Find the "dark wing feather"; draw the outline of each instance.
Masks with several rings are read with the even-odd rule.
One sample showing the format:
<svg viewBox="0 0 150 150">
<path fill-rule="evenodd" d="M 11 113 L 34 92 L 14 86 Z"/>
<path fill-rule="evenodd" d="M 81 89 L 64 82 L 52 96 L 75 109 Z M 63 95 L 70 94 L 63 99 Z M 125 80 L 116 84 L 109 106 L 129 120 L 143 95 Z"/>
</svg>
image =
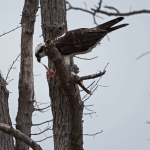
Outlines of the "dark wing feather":
<svg viewBox="0 0 150 150">
<path fill-rule="evenodd" d="M 101 40 L 107 33 L 108 32 L 104 30 L 102 31 L 95 31 L 94 29 L 82 28 L 80 29 L 74 30 L 67 32 L 65 36 L 58 39 L 54 41 L 56 47 L 62 55 L 67 55 L 80 52 L 84 52 L 88 50 L 91 47 Z"/>
</svg>

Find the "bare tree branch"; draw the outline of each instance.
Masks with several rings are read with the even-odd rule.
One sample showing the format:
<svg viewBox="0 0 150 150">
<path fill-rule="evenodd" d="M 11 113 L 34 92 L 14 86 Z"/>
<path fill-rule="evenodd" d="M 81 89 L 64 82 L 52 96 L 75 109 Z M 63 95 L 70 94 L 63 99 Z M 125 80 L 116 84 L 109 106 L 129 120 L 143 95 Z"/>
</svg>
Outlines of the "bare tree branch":
<svg viewBox="0 0 150 150">
<path fill-rule="evenodd" d="M 91 115 L 94 114 L 97 116 L 96 112 L 92 112 L 90 113 L 83 113 L 83 115 L 90 115 L 92 117 Z"/>
<path fill-rule="evenodd" d="M 108 5 L 104 6 L 104 8 L 115 10 L 117 13 L 120 13 L 119 10 L 111 6 L 106 6 Z"/>
<path fill-rule="evenodd" d="M 149 51 L 145 53 L 144 53 L 137 58 L 136 60 L 137 60 L 148 54 L 150 54 L 150 51 Z"/>
<path fill-rule="evenodd" d="M 82 135 L 93 136 L 94 139 L 95 135 L 97 135 L 103 132 L 103 130 L 94 134 L 84 134 Z"/>
<path fill-rule="evenodd" d="M 41 140 L 35 142 L 41 142 L 49 138 L 52 138 L 53 136 L 54 135 L 47 137 Z"/>
<path fill-rule="evenodd" d="M 13 136 L 23 142 L 29 146 L 34 150 L 41 150 L 43 149 L 39 146 L 41 145 L 39 145 L 33 140 L 32 139 L 21 132 L 19 130 L 15 129 L 12 127 L 6 124 L 2 123 L 0 123 L 0 130 L 8 134 Z"/>
<path fill-rule="evenodd" d="M 32 124 L 32 126 L 38 126 L 43 124 L 48 123 L 54 120 L 48 120 L 50 121 L 46 121 L 38 124 Z"/>
<path fill-rule="evenodd" d="M 98 10 L 91 8 L 91 10 L 97 13 L 106 14 L 104 15 L 113 16 L 129 16 L 133 15 L 146 13 L 150 13 L 150 10 L 143 10 L 135 11 L 124 13 L 119 12 L 118 14 L 118 12 L 116 13 L 109 12 L 100 10 Z"/>
<path fill-rule="evenodd" d="M 91 105 L 85 105 L 83 106 L 89 107 L 93 106 L 93 104 Z"/>
<path fill-rule="evenodd" d="M 82 101 L 84 101 L 84 102 L 88 100 L 93 94 L 97 89 L 99 85 L 98 84 L 100 80 L 102 77 L 101 75 L 100 77 L 97 81 L 96 83 L 94 82 L 96 84 L 92 85 L 94 84 L 91 84 L 91 89 L 90 90 L 92 91 L 89 97 L 88 94 L 84 95 L 84 98 L 83 96 Z M 107 64 L 103 70 L 103 72 L 104 72 L 109 63 L 107 63 Z M 88 96 L 88 97 L 87 98 L 87 96 Z"/>
<path fill-rule="evenodd" d="M 41 108 L 36 109 L 38 108 L 34 108 L 34 111 L 41 111 L 42 113 L 42 110 L 46 109 L 50 107 L 51 107 L 51 105 L 44 108 L 39 109 Z"/>
<path fill-rule="evenodd" d="M 104 6 L 104 8 L 111 9 L 111 10 L 115 10 L 117 12 L 113 13 L 115 12 L 110 12 L 101 10 L 102 2 L 102 0 L 100 0 L 100 1 L 97 6 L 94 6 L 97 8 L 91 8 L 91 10 L 88 10 L 83 8 L 77 7 L 73 7 L 68 1 L 66 2 L 68 5 L 68 9 L 66 10 L 79 10 L 90 14 L 93 15 L 93 19 L 95 24 L 97 24 L 95 18 L 95 16 L 97 16 L 96 14 L 98 13 L 110 16 L 129 16 L 139 14 L 146 13 L 150 13 L 150 10 L 148 10 L 142 9 L 144 10 L 131 11 L 124 13 L 118 12 L 120 11 L 116 8 L 112 6 Z M 100 18 L 104 19 L 101 17 L 100 17 Z"/>
<path fill-rule="evenodd" d="M 89 75 L 81 77 L 75 78 L 75 81 L 78 82 L 84 80 L 92 79 L 102 76 L 106 73 L 106 70 L 102 71 L 104 72 L 100 72 L 92 75 Z"/>
<path fill-rule="evenodd" d="M 51 127 L 49 127 L 44 130 L 38 133 L 32 134 L 30 135 L 38 135 L 43 133 L 49 130 L 52 130 Z"/>
<path fill-rule="evenodd" d="M 67 1 L 66 0 L 66 4 L 68 4 L 68 8 L 66 9 L 67 11 L 72 9 L 75 10 L 80 10 L 90 14 L 99 18 L 103 19 L 103 18 L 97 15 L 94 15 L 96 14 L 92 11 L 86 9 L 88 8 L 84 9 L 76 7 L 72 7 L 72 5 Z"/>
<path fill-rule="evenodd" d="M 19 54 L 16 59 L 15 59 L 10 67 L 6 76 L 6 79 L 5 80 L 7 81 L 8 76 L 10 72 L 13 68 L 13 66 L 21 54 Z"/>
<path fill-rule="evenodd" d="M 88 59 L 87 58 L 83 58 L 75 56 L 77 58 L 85 60 L 91 60 L 97 58 L 98 58 L 98 56 Z"/>
<path fill-rule="evenodd" d="M 16 30 L 17 29 L 21 27 L 21 26 L 18 27 L 17 25 L 17 27 L 7 32 L 4 32 L 4 34 L 1 34 L 0 37 L 5 35 L 11 32 Z"/>
<path fill-rule="evenodd" d="M 95 81 L 93 81 L 87 88 L 87 89 L 95 83 Z M 84 90 L 80 90 L 80 92 L 82 91 Z"/>
</svg>

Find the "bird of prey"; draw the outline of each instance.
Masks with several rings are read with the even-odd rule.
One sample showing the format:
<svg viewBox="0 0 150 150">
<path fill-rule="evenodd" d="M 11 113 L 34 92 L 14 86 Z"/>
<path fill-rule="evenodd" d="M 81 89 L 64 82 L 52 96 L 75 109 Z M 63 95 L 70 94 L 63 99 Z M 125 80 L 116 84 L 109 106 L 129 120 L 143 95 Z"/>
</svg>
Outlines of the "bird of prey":
<svg viewBox="0 0 150 150">
<path fill-rule="evenodd" d="M 93 28 L 82 28 L 74 30 L 68 31 L 64 36 L 52 41 L 52 42 L 61 54 L 63 55 L 64 59 L 66 65 L 70 65 L 73 64 L 73 58 L 75 55 L 84 54 L 91 52 L 94 47 L 109 33 L 120 28 L 127 26 L 129 24 L 122 24 L 117 26 L 113 26 L 124 19 L 123 17 L 119 17 L 115 19 L 114 19 L 103 24 L 97 26 Z M 44 52 L 45 46 L 46 48 L 45 43 L 42 43 L 38 45 L 35 50 L 35 56 L 37 57 L 37 61 L 40 62 L 41 58 L 45 56 L 46 56 Z"/>
</svg>

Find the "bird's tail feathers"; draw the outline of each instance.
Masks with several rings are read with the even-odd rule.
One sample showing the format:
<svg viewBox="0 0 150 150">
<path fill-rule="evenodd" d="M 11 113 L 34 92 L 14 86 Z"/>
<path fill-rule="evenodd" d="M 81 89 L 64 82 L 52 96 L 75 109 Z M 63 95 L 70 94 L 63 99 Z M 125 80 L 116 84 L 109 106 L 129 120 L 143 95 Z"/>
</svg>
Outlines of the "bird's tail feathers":
<svg viewBox="0 0 150 150">
<path fill-rule="evenodd" d="M 124 17 L 119 17 L 115 19 L 114 19 L 100 25 L 98 25 L 99 28 L 104 29 L 110 28 L 112 26 L 116 24 L 124 19 Z"/>
<path fill-rule="evenodd" d="M 124 19 L 124 17 L 119 17 L 115 19 L 114 19 L 103 24 L 96 26 L 101 29 L 106 30 L 109 32 L 116 30 L 123 27 L 127 26 L 129 24 L 124 24 L 116 26 L 117 27 L 111 27 Z"/>
<path fill-rule="evenodd" d="M 118 29 L 126 26 L 130 24 L 123 24 L 121 25 L 120 25 L 107 29 L 108 33 Z"/>
</svg>

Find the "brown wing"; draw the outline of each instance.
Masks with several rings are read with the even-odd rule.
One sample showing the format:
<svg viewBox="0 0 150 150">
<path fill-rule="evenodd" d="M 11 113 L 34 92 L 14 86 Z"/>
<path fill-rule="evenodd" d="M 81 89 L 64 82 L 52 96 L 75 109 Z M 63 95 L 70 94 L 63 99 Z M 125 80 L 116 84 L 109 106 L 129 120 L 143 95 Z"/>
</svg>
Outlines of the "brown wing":
<svg viewBox="0 0 150 150">
<path fill-rule="evenodd" d="M 62 55 L 68 55 L 73 53 L 84 52 L 88 50 L 89 48 L 93 46 L 103 38 L 107 33 L 107 31 L 106 30 L 98 31 L 94 30 L 94 28 L 90 29 L 86 28 L 82 28 L 80 29 L 74 30 L 67 32 L 65 36 L 58 39 L 59 40 L 54 41 L 55 45 L 59 51 Z"/>
<path fill-rule="evenodd" d="M 116 26 L 113 26 L 124 19 L 123 17 L 119 17 L 115 19 L 114 19 L 103 24 L 96 26 L 98 27 L 87 29 L 89 28 L 83 28 L 75 30 L 74 30 L 67 32 L 65 36 L 58 39 L 59 40 L 54 41 L 55 45 L 58 49 L 61 54 L 64 55 L 68 55 L 73 53 L 84 52 L 88 50 L 89 48 L 93 48 L 97 42 L 101 41 L 101 40 L 106 34 L 110 32 L 126 26 L 129 24 L 124 24 Z"/>
</svg>

